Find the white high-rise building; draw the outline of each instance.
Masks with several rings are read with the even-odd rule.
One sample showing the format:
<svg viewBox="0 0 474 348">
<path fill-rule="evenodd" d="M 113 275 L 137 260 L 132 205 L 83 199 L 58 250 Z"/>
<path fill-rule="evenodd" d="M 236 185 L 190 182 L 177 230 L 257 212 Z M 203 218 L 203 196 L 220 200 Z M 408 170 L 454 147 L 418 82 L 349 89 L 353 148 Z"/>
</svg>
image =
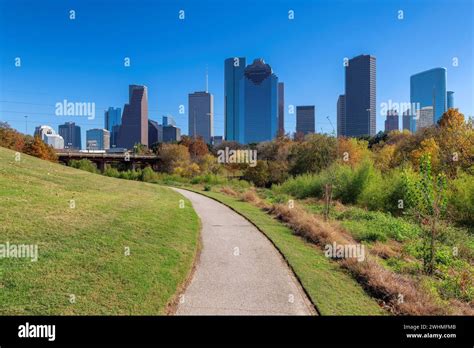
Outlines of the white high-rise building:
<svg viewBox="0 0 474 348">
<path fill-rule="evenodd" d="M 434 115 L 433 108 L 432 106 L 429 106 L 425 107 L 420 108 L 422 109 L 417 110 L 417 125 L 416 129 L 420 129 L 432 126 L 434 123 Z"/>
<path fill-rule="evenodd" d="M 35 131 L 34 136 L 39 136 L 47 145 L 51 145 L 54 149 L 64 149 L 64 141 L 63 137 L 57 134 L 54 130 L 54 129 L 49 126 L 45 125 L 35 127 Z"/>
</svg>

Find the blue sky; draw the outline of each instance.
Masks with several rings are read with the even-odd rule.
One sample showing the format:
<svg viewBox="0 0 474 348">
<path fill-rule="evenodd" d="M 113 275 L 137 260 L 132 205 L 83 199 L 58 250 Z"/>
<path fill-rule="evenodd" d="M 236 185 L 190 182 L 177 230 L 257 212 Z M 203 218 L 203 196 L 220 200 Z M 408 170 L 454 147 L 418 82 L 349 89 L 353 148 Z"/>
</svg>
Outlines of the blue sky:
<svg viewBox="0 0 474 348">
<path fill-rule="evenodd" d="M 28 115 L 28 133 L 32 133 L 36 125 L 47 124 L 55 128 L 66 121 L 76 121 L 84 130 L 103 126 L 103 110 L 109 106 L 122 107 L 128 101 L 128 84 L 143 84 L 149 87 L 149 118 L 161 121 L 161 115 L 168 113 L 173 114 L 183 133 L 187 133 L 187 94 L 205 88 L 205 71 L 209 70 L 209 90 L 215 97 L 215 135 L 222 135 L 224 122 L 223 100 L 224 58 L 244 56 L 250 61 L 262 56 L 285 85 L 286 131 L 295 131 L 295 115 L 288 114 L 288 105 L 316 105 L 316 131 L 332 132 L 327 115 L 336 127 L 336 103 L 338 95 L 344 92 L 343 58 L 372 53 L 377 59 L 377 104 L 380 111 L 382 102 L 409 102 L 409 79 L 412 74 L 435 67 L 446 67 L 448 71 L 448 90 L 455 90 L 455 105 L 466 115 L 474 114 L 473 97 L 473 2 L 469 0 L 344 0 L 311 0 L 167 1 L 103 0 L 51 1 L 0 0 L 0 120 L 6 121 L 19 130 L 25 132 L 24 115 Z M 65 100 L 76 102 L 95 102 L 97 118 L 56 116 L 54 105 Z M 383 129 L 384 116 L 377 112 L 377 130 Z M 76 10 L 76 20 L 69 20 L 69 10 Z M 131 57 L 131 67 L 124 67 L 124 57 Z M 178 114 L 180 104 L 186 105 L 186 114 Z M 185 10 L 185 20 L 178 19 L 179 10 Z M 21 57 L 21 67 L 15 67 L 15 57 Z M 288 19 L 288 10 L 294 10 L 294 20 Z M 399 9 L 403 11 L 404 19 L 397 19 Z M 456 56 L 460 64 L 456 67 L 451 63 Z"/>
</svg>

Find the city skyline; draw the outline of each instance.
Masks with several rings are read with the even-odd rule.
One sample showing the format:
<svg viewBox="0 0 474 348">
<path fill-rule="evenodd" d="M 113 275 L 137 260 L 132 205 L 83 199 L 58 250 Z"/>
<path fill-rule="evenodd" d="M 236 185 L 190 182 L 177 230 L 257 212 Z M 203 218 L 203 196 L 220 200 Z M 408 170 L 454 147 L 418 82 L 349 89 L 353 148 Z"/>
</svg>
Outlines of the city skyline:
<svg viewBox="0 0 474 348">
<path fill-rule="evenodd" d="M 76 22 L 69 22 L 67 6 L 49 6 L 53 9 L 42 16 L 18 17 L 26 3 L 14 4 L 2 11 L 2 41 L 1 62 L 2 74 L 0 119 L 23 132 L 26 126 L 24 115 L 28 115 L 28 133 L 32 135 L 35 125 L 48 124 L 57 130 L 60 123 L 75 122 L 81 127 L 83 140 L 87 129 L 103 127 L 103 112 L 110 107 L 124 107 L 125 86 L 136 83 L 149 87 L 149 118 L 157 121 L 165 114 L 173 114 L 184 135 L 189 133 L 188 124 L 187 95 L 193 91 L 204 90 L 206 65 L 209 72 L 209 92 L 214 95 L 214 135 L 224 135 L 224 78 L 223 59 L 230 57 L 260 57 L 266 60 L 285 84 L 285 132 L 295 132 L 296 112 L 288 114 L 289 106 L 313 104 L 318 110 L 316 132 L 332 133 L 332 127 L 326 117 L 336 126 L 336 98 L 344 92 L 344 74 L 343 59 L 369 53 L 377 58 L 377 131 L 383 130 L 385 117 L 380 111 L 380 104 L 389 100 L 410 102 L 410 76 L 437 67 L 447 67 L 449 90 L 455 91 L 455 105 L 468 116 L 472 114 L 472 53 L 466 43 L 472 41 L 472 34 L 466 21 L 460 20 L 447 27 L 427 27 L 426 23 L 442 18 L 450 12 L 467 16 L 471 7 L 466 1 L 439 1 L 431 4 L 429 14 L 423 12 L 424 1 L 414 4 L 407 1 L 385 3 L 365 2 L 364 11 L 352 4 L 326 6 L 328 2 L 318 1 L 313 3 L 304 1 L 298 4 L 282 3 L 269 5 L 267 15 L 254 17 L 255 21 L 237 22 L 247 16 L 243 8 L 217 4 L 210 15 L 205 7 L 185 2 L 186 20 L 180 22 L 177 16 L 180 6 L 161 3 L 151 6 L 165 22 L 160 25 L 146 16 L 143 20 L 148 32 L 140 42 L 130 42 L 131 50 L 113 48 L 106 52 L 101 47 L 105 42 L 109 46 L 135 35 L 138 31 L 130 27 L 119 36 L 110 33 L 94 36 L 102 26 L 120 18 L 128 19 L 126 12 L 132 5 L 123 1 L 100 26 L 96 20 L 109 9 L 106 5 L 95 7 L 88 3 L 74 5 L 77 12 Z M 54 116 L 54 104 L 65 99 L 96 103 L 96 117 L 92 120 L 79 117 Z M 147 41 L 163 24 L 170 26 L 171 37 L 155 38 L 162 48 L 174 46 L 173 50 L 152 50 L 147 58 Z M 444 45 L 429 45 L 421 40 L 415 44 L 422 47 L 414 54 L 412 39 L 408 33 L 415 29 L 421 35 L 429 33 L 437 37 Z M 370 25 L 360 28 L 358 34 L 351 33 L 350 28 L 360 27 L 360 22 L 376 13 L 384 24 L 375 36 Z M 211 15 L 222 27 L 222 33 L 217 34 L 213 29 L 200 26 L 197 19 Z M 225 26 L 226 21 L 219 15 L 232 11 L 237 32 Z M 39 35 L 37 42 L 31 42 L 31 26 L 35 26 Z M 18 36 L 13 40 L 3 34 L 13 27 Z M 290 6 L 296 12 L 293 22 L 288 19 L 287 13 Z M 349 13 L 358 14 L 348 22 L 340 24 Z M 272 32 L 271 25 L 285 28 L 284 32 Z M 14 67 L 15 57 L 21 57 L 22 67 Z M 196 30 L 204 37 L 200 40 L 189 34 Z M 336 11 L 341 16 L 331 25 L 331 17 Z M 205 40 L 209 49 L 195 51 Z M 336 40 L 343 33 L 349 33 L 349 40 Z M 127 68 L 123 66 L 125 57 L 130 57 L 131 66 Z M 293 54 L 295 47 L 305 47 L 297 56 Z M 404 9 L 404 19 L 398 19 L 398 9 Z M 8 14 L 16 13 L 16 22 L 12 22 Z M 392 47 L 400 47 L 399 52 L 394 57 Z M 321 33 L 315 41 L 312 35 L 320 29 Z M 61 54 L 51 51 L 51 47 L 59 47 Z M 77 45 L 82 43 L 86 49 L 77 51 Z M 193 52 L 192 58 L 181 58 L 189 52 Z M 272 33 L 272 40 L 264 39 L 267 33 Z M 457 58 L 459 66 L 453 66 L 453 58 Z M 184 112 L 180 114 L 180 105 L 186 106 Z M 173 45 L 179 39 L 183 47 Z M 90 48 L 99 54 L 90 55 Z M 23 19 L 25 27 L 17 26 Z M 310 24 L 318 18 L 318 25 Z M 28 6 L 38 6 L 27 1 Z M 256 4 L 260 8 L 266 4 Z"/>
</svg>

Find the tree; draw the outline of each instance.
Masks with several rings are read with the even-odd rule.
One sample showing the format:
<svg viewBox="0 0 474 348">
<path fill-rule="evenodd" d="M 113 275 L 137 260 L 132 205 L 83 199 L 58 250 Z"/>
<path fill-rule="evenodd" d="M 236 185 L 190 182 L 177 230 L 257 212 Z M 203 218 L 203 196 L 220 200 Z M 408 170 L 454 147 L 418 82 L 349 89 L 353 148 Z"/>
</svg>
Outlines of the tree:
<svg viewBox="0 0 474 348">
<path fill-rule="evenodd" d="M 435 241 L 438 236 L 438 225 L 441 218 L 444 214 L 446 210 L 447 197 L 446 190 L 446 176 L 441 173 L 435 176 L 432 175 L 431 160 L 429 155 L 426 154 L 422 156 L 420 163 L 420 176 L 418 180 L 406 183 L 410 188 L 409 193 L 407 197 L 409 205 L 412 207 L 411 212 L 421 223 L 425 232 L 425 244 L 423 260 L 425 272 L 432 274 L 435 268 L 435 254 L 436 250 Z"/>
<path fill-rule="evenodd" d="M 195 161 L 209 153 L 209 150 L 207 144 L 206 144 L 201 136 L 195 138 L 184 136 L 183 136 L 181 141 L 180 144 L 185 146 L 187 147 L 193 161 L 194 160 Z"/>
<path fill-rule="evenodd" d="M 27 154 L 37 157 L 41 159 L 47 160 L 55 162 L 57 161 L 57 156 L 54 150 L 51 146 L 46 145 L 37 135 L 32 140 L 26 143 L 23 149 L 23 151 Z"/>
<path fill-rule="evenodd" d="M 313 134 L 306 136 L 305 141 L 295 144 L 291 149 L 289 156 L 289 160 L 290 174 L 297 175 L 309 172 L 316 173 L 327 167 L 335 160 L 336 154 L 336 138 L 325 135 L 316 134 Z"/>
<path fill-rule="evenodd" d="M 190 160 L 190 155 L 187 147 L 183 145 L 175 144 L 162 144 L 158 151 L 158 155 L 161 161 L 163 171 L 169 173 L 173 173 L 175 168 L 184 166 L 189 164 Z"/>
</svg>

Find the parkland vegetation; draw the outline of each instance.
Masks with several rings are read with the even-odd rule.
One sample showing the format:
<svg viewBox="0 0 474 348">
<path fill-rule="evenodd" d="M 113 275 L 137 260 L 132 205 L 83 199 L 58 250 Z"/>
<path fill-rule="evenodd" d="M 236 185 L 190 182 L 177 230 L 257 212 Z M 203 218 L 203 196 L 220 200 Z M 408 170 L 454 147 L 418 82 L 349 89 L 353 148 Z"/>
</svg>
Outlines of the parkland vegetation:
<svg viewBox="0 0 474 348">
<path fill-rule="evenodd" d="M 185 137 L 180 143 L 155 145 L 152 149 L 139 149 L 139 151 L 154 151 L 160 158 L 160 172 L 145 168 L 134 170 L 108 167 L 103 174 L 112 177 L 170 185 L 185 185 L 246 212 L 245 204 L 255 207 L 284 224 L 293 232 L 292 237 L 313 245 L 311 252 L 321 255 L 326 245 L 336 242 L 343 245 L 363 244 L 369 253 L 363 262 L 344 257 L 329 260 L 362 286 L 367 295 L 375 299 L 383 310 L 396 314 L 415 315 L 474 314 L 474 140 L 473 119 L 467 119 L 456 109 L 448 109 L 437 125 L 419 130 L 413 134 L 407 131 L 395 131 L 364 138 L 344 138 L 326 134 L 311 134 L 304 137 L 281 136 L 272 141 L 246 145 L 229 142 L 213 147 L 206 145 L 202 140 Z M 240 163 L 218 163 L 217 158 L 218 151 L 227 148 L 257 150 L 258 158 L 256 166 Z M 296 259 L 287 256 L 289 262 L 308 290 L 316 276 L 303 267 L 298 267 Z M 70 163 L 75 167 L 93 172 L 98 172 L 91 162 L 84 160 Z M 286 255 L 295 255 L 296 243 L 281 250 Z M 309 291 L 312 301 L 319 304 L 315 292 Z M 322 267 L 315 262 L 315 269 Z"/>
</svg>

